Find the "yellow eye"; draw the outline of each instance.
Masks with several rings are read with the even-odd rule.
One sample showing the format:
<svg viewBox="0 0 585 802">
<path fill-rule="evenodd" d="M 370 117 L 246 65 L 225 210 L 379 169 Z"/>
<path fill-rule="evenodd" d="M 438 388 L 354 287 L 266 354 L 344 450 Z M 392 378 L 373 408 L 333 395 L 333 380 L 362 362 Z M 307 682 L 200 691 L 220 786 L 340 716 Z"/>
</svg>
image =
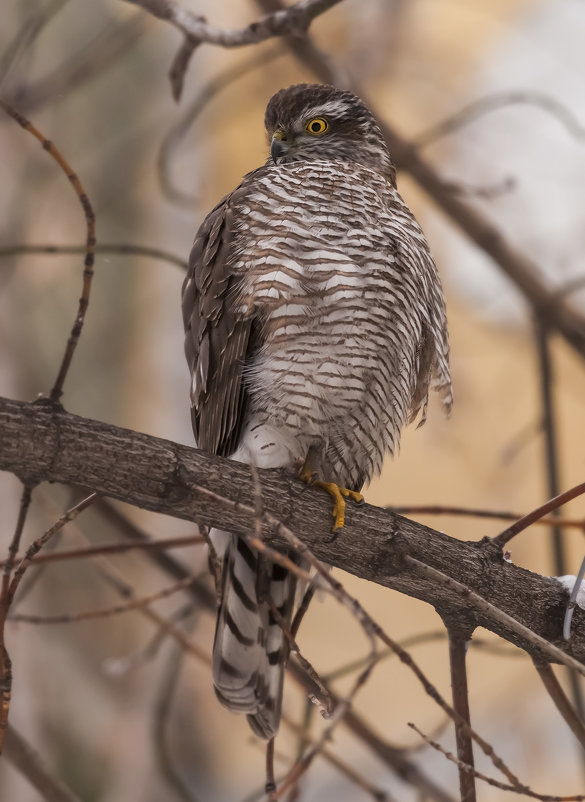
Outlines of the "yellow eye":
<svg viewBox="0 0 585 802">
<path fill-rule="evenodd" d="M 320 117 L 310 119 L 305 126 L 305 130 L 311 134 L 316 135 L 320 135 L 326 132 L 328 128 L 328 123 L 325 119 Z"/>
</svg>

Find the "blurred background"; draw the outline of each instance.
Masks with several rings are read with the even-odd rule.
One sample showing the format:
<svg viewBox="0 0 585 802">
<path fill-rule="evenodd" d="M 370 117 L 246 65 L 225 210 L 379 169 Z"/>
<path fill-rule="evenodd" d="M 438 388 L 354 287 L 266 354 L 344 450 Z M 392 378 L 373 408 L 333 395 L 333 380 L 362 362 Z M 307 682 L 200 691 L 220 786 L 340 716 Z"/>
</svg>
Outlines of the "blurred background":
<svg viewBox="0 0 585 802">
<path fill-rule="evenodd" d="M 316 20 L 310 35 L 341 77 L 362 84 L 378 115 L 416 144 L 442 177 L 538 267 L 540 279 L 569 294 L 574 308 L 585 312 L 585 93 L 585 7 L 580 0 L 347 0 Z M 278 39 L 231 51 L 202 44 L 193 57 L 179 105 L 171 97 L 167 73 L 182 39 L 175 28 L 120 0 L 4 0 L 0 36 L 0 93 L 56 144 L 80 177 L 96 211 L 98 244 L 156 247 L 184 261 L 203 215 L 267 156 L 262 112 L 274 90 L 315 77 Z M 149 802 L 180 799 L 216 801 L 262 798 L 264 755 L 242 718 L 227 713 L 215 700 L 208 666 L 179 652 L 143 614 L 135 613 L 60 625 L 10 624 L 7 643 L 15 669 L 11 721 L 83 802 Z M 449 314 L 456 407 L 448 422 L 433 403 L 426 426 L 405 432 L 401 454 L 365 492 L 372 504 L 462 506 L 525 513 L 552 495 L 543 426 L 542 373 L 531 310 L 497 266 L 467 239 L 406 174 L 399 173 L 399 189 L 423 225 L 442 275 Z M 180 302 L 183 268 L 161 258 L 99 252 L 86 326 L 61 399 L 67 411 L 192 445 Z M 5 116 L 0 118 L 0 395 L 26 400 L 50 392 L 80 296 L 83 255 L 22 252 L 23 246 L 82 245 L 86 232 L 78 201 L 61 172 L 36 141 Z M 584 758 L 525 655 L 486 632 L 475 633 L 480 644 L 469 651 L 472 722 L 530 788 L 548 794 L 574 794 L 585 786 Z M 119 604 L 121 580 L 141 597 L 173 581 L 145 555 L 57 563 L 31 571 L 17 604 L 18 613 L 68 614 Z M 379 664 L 355 705 L 376 732 L 404 753 L 455 800 L 459 798 L 456 768 L 420 741 L 407 722 L 433 734 L 444 718 L 404 666 L 391 659 Z M 411 653 L 445 696 L 450 695 L 447 645 L 439 616 L 422 603 L 337 572 L 347 587 L 396 640 L 420 637 Z M 550 343 L 559 489 L 582 482 L 585 474 L 585 363 L 557 336 Z M 313 605 L 299 635 L 301 649 L 325 676 L 367 653 L 368 644 L 348 612 L 329 599 Z M 329 748 L 372 783 L 403 802 L 434 798 L 401 779 L 340 725 Z M 368 799 L 368 794 L 319 758 L 301 782 L 302 801 Z M 557 574 L 549 530 L 537 526 L 511 542 L 512 561 L 540 574 Z M 211 649 L 213 617 L 180 594 L 156 605 L 205 650 Z M 253 0 L 185 1 L 181 4 L 222 28 L 244 27 L 263 13 Z M 24 534 L 25 544 L 39 536 L 72 501 L 64 487 L 38 488 Z M 70 548 L 117 539 L 117 528 L 97 510 L 90 509 L 62 533 L 59 546 Z M 476 540 L 504 529 L 506 522 L 417 515 L 417 519 L 461 539 Z M 7 549 L 17 516 L 21 488 L 14 475 L 0 475 L 0 536 Z M 119 505 L 118 509 L 144 531 L 158 538 L 192 533 L 188 524 Z M 37 802 L 41 798 L 5 759 L 0 764 L 0 798 L 9 802 Z M 583 531 L 563 530 L 565 573 L 576 573 L 583 553 Z M 283 774 L 296 752 L 297 740 L 285 727 L 277 745 L 277 773 Z M 206 576 L 206 555 L 196 547 L 172 553 L 192 572 Z M 302 721 L 306 702 L 289 680 L 283 708 L 295 722 Z M 513 797 L 483 784 L 478 797 L 485 802 Z M 436 126 L 467 107 L 468 114 L 442 135 Z M 584 517 L 584 501 L 577 501 L 563 511 L 568 518 Z M 341 692 L 350 688 L 351 676 L 334 685 Z M 497 774 L 480 755 L 477 768 Z M 448 728 L 440 741 L 454 749 Z"/>
</svg>

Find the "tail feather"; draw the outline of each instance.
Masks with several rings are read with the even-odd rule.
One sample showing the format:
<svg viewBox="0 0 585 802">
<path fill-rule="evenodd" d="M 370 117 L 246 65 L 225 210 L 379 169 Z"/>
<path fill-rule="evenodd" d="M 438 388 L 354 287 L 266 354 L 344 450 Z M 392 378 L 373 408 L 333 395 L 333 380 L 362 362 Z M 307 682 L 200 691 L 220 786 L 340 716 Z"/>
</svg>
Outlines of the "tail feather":
<svg viewBox="0 0 585 802">
<path fill-rule="evenodd" d="M 279 726 L 285 665 L 289 650 L 288 642 L 271 609 L 271 604 L 275 606 L 287 627 L 291 624 L 294 602 L 296 577 L 279 565 L 268 562 L 250 548 L 242 538 L 232 536 L 225 555 L 223 567 L 223 595 L 217 621 L 213 654 L 213 669 L 215 689 L 220 702 L 233 711 L 246 713 L 251 727 L 259 737 L 269 739 L 275 735 Z"/>
</svg>

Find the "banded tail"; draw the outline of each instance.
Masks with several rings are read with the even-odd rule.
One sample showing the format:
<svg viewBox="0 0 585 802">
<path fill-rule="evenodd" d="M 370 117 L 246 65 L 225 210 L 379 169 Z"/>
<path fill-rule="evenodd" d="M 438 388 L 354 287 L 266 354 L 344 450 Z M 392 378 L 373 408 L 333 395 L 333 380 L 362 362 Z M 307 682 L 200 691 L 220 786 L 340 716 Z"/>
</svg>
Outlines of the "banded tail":
<svg viewBox="0 0 585 802">
<path fill-rule="evenodd" d="M 289 628 L 291 624 L 295 597 L 296 577 L 283 567 L 268 561 L 251 549 L 242 538 L 230 534 L 223 564 L 223 593 L 217 620 L 213 652 L 213 675 L 216 694 L 220 702 L 232 711 L 246 713 L 251 729 L 261 738 L 270 739 L 277 733 L 280 719 L 285 665 L 289 651 L 289 645 L 266 600 L 270 599 Z"/>
</svg>

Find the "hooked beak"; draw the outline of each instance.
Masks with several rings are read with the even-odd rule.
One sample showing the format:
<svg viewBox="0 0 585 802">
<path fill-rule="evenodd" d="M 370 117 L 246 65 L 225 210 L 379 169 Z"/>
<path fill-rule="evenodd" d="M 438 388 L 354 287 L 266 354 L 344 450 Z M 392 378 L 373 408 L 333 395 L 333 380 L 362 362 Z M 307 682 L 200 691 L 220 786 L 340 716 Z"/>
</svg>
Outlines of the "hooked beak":
<svg viewBox="0 0 585 802">
<path fill-rule="evenodd" d="M 283 139 L 283 134 L 278 132 L 274 134 L 271 142 L 270 151 L 271 157 L 274 163 L 278 165 L 278 159 L 286 153 L 288 149 L 287 141 Z"/>
</svg>

